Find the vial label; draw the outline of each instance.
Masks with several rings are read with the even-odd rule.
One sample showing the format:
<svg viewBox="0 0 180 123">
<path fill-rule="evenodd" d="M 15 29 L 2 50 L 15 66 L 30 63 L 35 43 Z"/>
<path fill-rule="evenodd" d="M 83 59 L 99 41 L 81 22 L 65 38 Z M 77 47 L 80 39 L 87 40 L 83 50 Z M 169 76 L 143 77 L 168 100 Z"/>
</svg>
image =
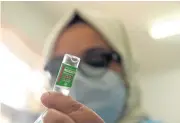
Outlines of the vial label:
<svg viewBox="0 0 180 123">
<path fill-rule="evenodd" d="M 56 85 L 60 86 L 71 87 L 72 85 L 73 80 L 77 70 L 78 69 L 74 67 L 66 64 L 62 63 L 58 79 L 56 83 Z"/>
</svg>

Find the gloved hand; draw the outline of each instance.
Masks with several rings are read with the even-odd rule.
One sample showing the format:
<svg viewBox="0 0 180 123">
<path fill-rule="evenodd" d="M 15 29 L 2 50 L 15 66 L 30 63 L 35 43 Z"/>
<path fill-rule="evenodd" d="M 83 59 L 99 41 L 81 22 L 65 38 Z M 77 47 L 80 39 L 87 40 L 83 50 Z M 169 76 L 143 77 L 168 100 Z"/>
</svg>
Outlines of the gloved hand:
<svg viewBox="0 0 180 123">
<path fill-rule="evenodd" d="M 104 123 L 104 121 L 94 112 L 90 109 L 84 105 L 74 100 L 69 96 L 64 96 L 63 94 L 55 92 L 48 92 L 44 94 L 43 94 L 41 98 L 41 100 L 44 106 L 48 108 L 48 110 L 46 114 L 43 118 L 43 123 Z"/>
</svg>

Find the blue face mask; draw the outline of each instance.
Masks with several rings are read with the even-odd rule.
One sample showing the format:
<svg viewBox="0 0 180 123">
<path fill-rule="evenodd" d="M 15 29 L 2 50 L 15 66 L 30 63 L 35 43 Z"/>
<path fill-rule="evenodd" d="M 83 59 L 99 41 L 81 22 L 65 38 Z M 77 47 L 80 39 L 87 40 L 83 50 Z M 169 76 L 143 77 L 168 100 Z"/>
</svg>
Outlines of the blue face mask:
<svg viewBox="0 0 180 123">
<path fill-rule="evenodd" d="M 107 70 L 101 78 L 96 78 L 84 76 L 85 75 L 80 72 L 78 72 L 76 76 L 75 80 L 73 83 L 73 85 L 70 91 L 70 95 L 78 101 L 84 104 L 95 111 L 95 112 L 103 118 L 106 123 L 114 123 L 123 113 L 126 101 L 126 89 L 123 81 L 120 76 L 116 73 L 110 70 Z M 86 67 L 86 71 L 88 69 L 93 73 L 95 74 L 98 73 L 97 69 L 95 70 L 87 68 Z"/>
<path fill-rule="evenodd" d="M 106 123 L 114 123 L 117 119 L 123 115 L 127 96 L 126 92 L 126 88 L 124 82 L 121 78 L 119 74 L 111 70 L 103 68 L 99 68 L 91 67 L 85 64 L 81 64 L 81 66 L 84 69 L 80 69 L 77 73 L 74 82 L 73 80 L 73 85 L 71 89 L 70 90 L 70 96 L 71 96 L 76 100 L 92 109 L 99 115 L 103 118 Z M 51 85 L 53 86 L 55 81 L 57 71 L 58 65 L 59 67 L 59 62 L 55 62 L 49 66 L 49 71 L 50 69 L 52 77 L 51 81 Z"/>
</svg>

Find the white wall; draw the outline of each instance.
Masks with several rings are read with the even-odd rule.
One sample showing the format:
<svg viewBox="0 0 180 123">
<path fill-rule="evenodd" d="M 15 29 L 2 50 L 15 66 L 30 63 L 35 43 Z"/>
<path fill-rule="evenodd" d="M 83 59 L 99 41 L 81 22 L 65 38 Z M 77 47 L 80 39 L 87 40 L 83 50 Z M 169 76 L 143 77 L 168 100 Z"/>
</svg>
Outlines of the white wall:
<svg viewBox="0 0 180 123">
<path fill-rule="evenodd" d="M 15 1 L 11 2 L 5 1 L 7 2 L 2 2 L 2 21 L 12 25 L 12 27 L 18 29 L 32 41 L 28 42 L 30 41 L 24 41 L 25 44 L 28 44 L 28 48 L 29 46 L 35 52 L 41 54 L 41 51 L 43 47 L 43 42 L 45 39 L 48 33 L 52 27 L 54 23 L 53 18 L 54 17 L 47 13 L 49 12 L 43 10 L 38 6 L 39 4 L 39 2 L 22 2 L 24 1 L 19 2 Z"/>
<path fill-rule="evenodd" d="M 142 102 L 143 106 L 152 117 L 156 119 L 163 119 L 165 122 L 170 123 L 180 123 L 180 69 L 176 69 L 162 73 L 159 73 L 152 75 L 147 76 L 143 76 L 139 77 L 141 90 L 142 90 Z"/>
<path fill-rule="evenodd" d="M 41 56 L 33 52 L 24 42 L 24 41 L 28 39 L 23 36 L 19 34 L 21 33 L 16 32 L 14 29 L 10 28 L 9 28 L 6 26 L 5 26 L 1 29 L 2 31 L 2 35 L 1 40 L 6 47 L 8 47 L 9 50 L 20 59 L 26 63 L 33 68 L 37 68 L 39 69 L 41 68 L 42 58 Z"/>
</svg>

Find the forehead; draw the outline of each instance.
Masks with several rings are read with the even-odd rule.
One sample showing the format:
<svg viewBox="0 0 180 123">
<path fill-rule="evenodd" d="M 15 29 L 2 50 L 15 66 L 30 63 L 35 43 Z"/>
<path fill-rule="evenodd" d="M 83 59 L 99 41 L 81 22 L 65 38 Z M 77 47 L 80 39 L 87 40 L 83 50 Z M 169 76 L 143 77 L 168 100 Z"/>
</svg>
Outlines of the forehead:
<svg viewBox="0 0 180 123">
<path fill-rule="evenodd" d="M 72 25 L 64 30 L 62 34 L 57 38 L 56 44 L 55 46 L 53 55 L 57 56 L 62 55 L 66 53 L 70 53 L 70 54 L 79 56 L 80 55 L 86 50 L 90 48 L 99 47 L 107 49 L 110 49 L 109 45 L 107 43 L 104 39 L 94 28 L 87 24 L 80 22 L 82 23 L 77 23 L 73 25 Z"/>
</svg>

